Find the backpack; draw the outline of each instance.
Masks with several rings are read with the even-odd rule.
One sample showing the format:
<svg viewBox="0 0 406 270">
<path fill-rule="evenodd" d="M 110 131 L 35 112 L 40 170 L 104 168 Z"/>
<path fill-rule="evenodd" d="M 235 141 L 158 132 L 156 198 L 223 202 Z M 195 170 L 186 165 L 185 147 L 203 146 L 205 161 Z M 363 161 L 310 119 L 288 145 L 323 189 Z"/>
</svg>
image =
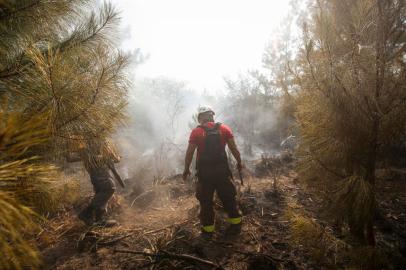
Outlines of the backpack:
<svg viewBox="0 0 406 270">
<path fill-rule="evenodd" d="M 225 149 L 221 144 L 221 136 L 220 129 L 221 123 L 217 123 L 211 128 L 201 125 L 197 127 L 203 128 L 205 132 L 204 145 L 204 149 L 200 154 L 197 166 L 198 170 L 217 167 L 215 168 L 221 167 L 228 168 L 228 163 L 226 154 Z"/>
</svg>

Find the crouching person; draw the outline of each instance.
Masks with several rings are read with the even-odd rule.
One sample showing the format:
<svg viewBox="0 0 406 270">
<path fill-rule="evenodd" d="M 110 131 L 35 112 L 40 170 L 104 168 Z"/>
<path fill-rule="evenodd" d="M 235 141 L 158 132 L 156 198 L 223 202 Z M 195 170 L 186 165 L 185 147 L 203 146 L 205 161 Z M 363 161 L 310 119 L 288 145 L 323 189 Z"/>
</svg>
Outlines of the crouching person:
<svg viewBox="0 0 406 270">
<path fill-rule="evenodd" d="M 78 215 L 79 219 L 88 225 L 113 226 L 118 223 L 114 220 L 106 220 L 107 208 L 107 203 L 113 195 L 116 189 L 115 184 L 111 175 L 110 172 L 112 172 L 120 184 L 124 185 L 113 164 L 119 162 L 119 156 L 114 151 L 110 143 L 104 140 L 99 141 L 95 139 L 92 140 L 78 141 L 79 149 L 76 154 L 76 157 L 69 153 L 68 160 L 69 162 L 82 161 L 84 166 L 90 177 L 95 193 L 89 205 L 82 211 Z"/>
</svg>

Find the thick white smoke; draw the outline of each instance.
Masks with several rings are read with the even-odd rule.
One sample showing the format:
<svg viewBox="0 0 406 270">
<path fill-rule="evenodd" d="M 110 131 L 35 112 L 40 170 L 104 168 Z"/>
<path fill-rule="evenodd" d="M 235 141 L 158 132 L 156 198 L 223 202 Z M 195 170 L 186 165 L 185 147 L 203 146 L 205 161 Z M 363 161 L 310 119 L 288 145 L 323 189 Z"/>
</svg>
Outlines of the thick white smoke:
<svg viewBox="0 0 406 270">
<path fill-rule="evenodd" d="M 120 170 L 125 178 L 141 178 L 145 181 L 153 180 L 181 173 L 183 169 L 183 161 L 191 129 L 197 125 L 193 117 L 196 113 L 199 105 L 206 104 L 216 107 L 217 99 L 206 94 L 199 94 L 188 88 L 185 83 L 161 77 L 151 79 L 146 78 L 136 81 L 130 93 L 128 108 L 129 119 L 127 125 L 118 132 L 115 139 L 122 155 L 122 161 L 120 165 Z"/>
</svg>

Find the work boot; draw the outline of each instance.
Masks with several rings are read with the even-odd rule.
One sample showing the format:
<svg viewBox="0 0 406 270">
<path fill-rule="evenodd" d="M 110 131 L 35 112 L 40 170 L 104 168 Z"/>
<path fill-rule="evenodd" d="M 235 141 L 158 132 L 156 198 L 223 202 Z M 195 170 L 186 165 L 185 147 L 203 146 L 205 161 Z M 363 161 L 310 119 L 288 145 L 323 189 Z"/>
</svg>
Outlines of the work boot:
<svg viewBox="0 0 406 270">
<path fill-rule="evenodd" d="M 106 219 L 99 221 L 94 224 L 95 226 L 106 227 L 112 227 L 118 225 L 118 222 L 116 220 L 112 219 Z"/>
<path fill-rule="evenodd" d="M 206 240 L 211 240 L 213 238 L 214 234 L 213 232 L 209 232 L 201 231 L 200 235 L 200 239 L 204 240 L 208 241 Z"/>
<path fill-rule="evenodd" d="M 116 220 L 112 219 L 106 219 L 107 211 L 106 209 L 97 209 L 95 212 L 96 226 L 108 227 L 112 227 L 118 224 L 118 223 Z"/>
<path fill-rule="evenodd" d="M 87 207 L 82 211 L 79 213 L 78 218 L 87 225 L 90 226 L 92 225 L 94 221 L 93 220 L 93 213 L 92 209 Z"/>
<path fill-rule="evenodd" d="M 213 237 L 215 229 L 214 225 L 205 225 L 207 226 L 202 226 L 201 230 L 200 239 L 205 240 L 209 240 Z"/>
<path fill-rule="evenodd" d="M 107 210 L 104 208 L 100 208 L 102 209 L 96 209 L 95 212 L 95 221 L 98 222 L 104 221 L 107 214 Z"/>
</svg>

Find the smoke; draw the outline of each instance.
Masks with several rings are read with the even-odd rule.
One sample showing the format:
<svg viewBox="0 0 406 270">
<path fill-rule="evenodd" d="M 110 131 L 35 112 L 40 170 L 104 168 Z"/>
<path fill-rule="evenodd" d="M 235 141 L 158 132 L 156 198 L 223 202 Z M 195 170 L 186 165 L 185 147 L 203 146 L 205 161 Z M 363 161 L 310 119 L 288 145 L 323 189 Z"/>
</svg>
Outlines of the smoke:
<svg viewBox="0 0 406 270">
<path fill-rule="evenodd" d="M 120 149 L 122 160 L 120 164 L 120 170 L 124 178 L 136 178 L 145 181 L 152 181 L 182 173 L 184 157 L 191 129 L 197 125 L 193 116 L 196 115 L 198 106 L 204 104 L 216 105 L 217 98 L 206 94 L 200 94 L 190 89 L 186 83 L 162 77 L 156 78 L 145 78 L 136 80 L 130 94 L 127 113 L 129 117 L 127 125 L 116 134 L 115 139 Z"/>
<path fill-rule="evenodd" d="M 241 74 L 234 78 L 227 78 L 226 81 L 228 92 L 222 103 L 222 107 L 224 111 L 224 119 L 232 128 L 236 136 L 236 140 L 245 159 L 256 159 L 265 154 L 277 154 L 280 150 L 280 144 L 286 136 L 288 123 L 286 117 L 281 114 L 282 95 L 277 91 L 272 91 L 274 88 L 271 81 L 264 74 L 257 71 L 252 71 L 245 74 Z"/>
<path fill-rule="evenodd" d="M 265 91 L 267 86 L 251 75 L 246 77 L 242 76 L 235 80 L 226 80 L 228 91 L 225 95 L 219 94 L 215 96 L 207 93 L 199 93 L 190 88 L 186 83 L 162 77 L 154 78 L 144 78 L 136 80 L 130 93 L 128 109 L 127 113 L 129 117 L 127 126 L 118 131 L 115 138 L 123 158 L 119 168 L 124 178 L 133 178 L 147 182 L 159 181 L 164 178 L 179 174 L 183 171 L 184 157 L 190 133 L 193 128 L 197 126 L 196 118 L 197 108 L 201 105 L 210 105 L 216 112 L 216 121 L 226 123 L 234 132 L 237 143 L 245 159 L 256 159 L 265 154 L 274 154 L 280 150 L 280 143 L 286 138 L 285 127 L 279 125 L 287 120 L 278 118 L 280 108 L 278 96 L 267 95 Z"/>
</svg>

